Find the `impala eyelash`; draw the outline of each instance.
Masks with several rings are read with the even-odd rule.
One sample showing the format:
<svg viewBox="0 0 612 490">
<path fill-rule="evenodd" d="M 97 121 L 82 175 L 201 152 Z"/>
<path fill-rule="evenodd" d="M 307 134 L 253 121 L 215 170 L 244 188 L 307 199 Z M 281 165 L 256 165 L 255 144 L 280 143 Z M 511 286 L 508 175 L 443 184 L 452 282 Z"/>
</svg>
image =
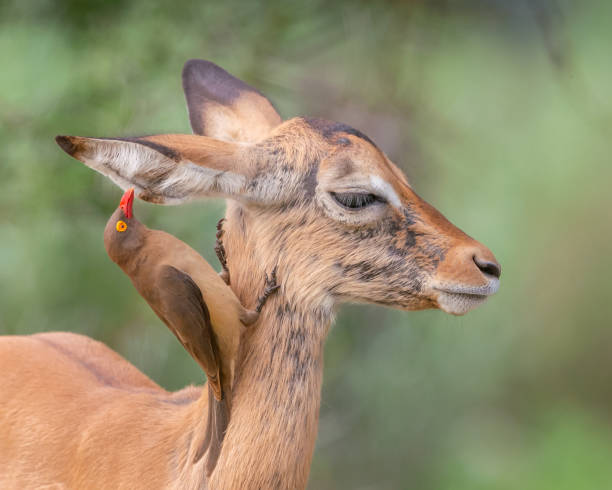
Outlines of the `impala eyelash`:
<svg viewBox="0 0 612 490">
<path fill-rule="evenodd" d="M 336 202 L 345 208 L 354 210 L 357 209 L 361 209 L 371 205 L 377 202 L 385 202 L 383 198 L 371 193 L 363 193 L 351 192 L 343 193 L 329 192 Z"/>
</svg>

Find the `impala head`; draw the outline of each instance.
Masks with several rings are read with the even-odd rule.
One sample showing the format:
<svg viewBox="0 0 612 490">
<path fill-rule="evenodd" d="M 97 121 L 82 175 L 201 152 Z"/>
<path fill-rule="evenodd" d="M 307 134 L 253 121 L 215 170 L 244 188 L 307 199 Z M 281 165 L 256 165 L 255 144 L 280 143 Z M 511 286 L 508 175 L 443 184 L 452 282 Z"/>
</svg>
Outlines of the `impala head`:
<svg viewBox="0 0 612 490">
<path fill-rule="evenodd" d="M 367 136 L 348 126 L 318 119 L 294 118 L 283 122 L 268 100 L 252 88 L 210 62 L 191 60 L 184 66 L 183 81 L 192 127 L 197 135 L 161 135 L 136 138 L 107 139 L 59 136 L 56 141 L 66 152 L 107 176 L 124 189 L 134 187 L 139 198 L 158 203 L 173 204 L 209 196 L 221 196 L 232 200 L 228 215 L 233 240 L 241 241 L 264 267 L 278 264 L 285 291 L 329 304 L 344 301 L 370 302 L 411 310 L 437 307 L 454 314 L 464 314 L 497 291 L 501 269 L 490 250 L 458 229 L 415 193 L 403 174 Z"/>
</svg>

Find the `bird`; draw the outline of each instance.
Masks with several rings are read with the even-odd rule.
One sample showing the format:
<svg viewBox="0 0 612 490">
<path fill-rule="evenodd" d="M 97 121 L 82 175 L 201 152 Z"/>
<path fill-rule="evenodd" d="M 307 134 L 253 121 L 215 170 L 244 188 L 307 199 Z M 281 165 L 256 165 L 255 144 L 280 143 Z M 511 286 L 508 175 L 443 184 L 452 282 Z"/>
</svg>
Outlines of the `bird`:
<svg viewBox="0 0 612 490">
<path fill-rule="evenodd" d="M 245 308 L 229 286 L 229 273 L 225 259 L 225 251 L 220 240 L 223 233 L 221 227 L 223 220 L 218 223 L 216 252 L 222 262 L 223 270 L 220 274 L 196 251 L 181 240 L 161 230 L 149 229 L 133 216 L 134 189 L 130 188 L 123 194 L 119 206 L 107 222 L 104 233 L 104 243 L 108 255 L 124 272 L 131 280 L 136 289 L 166 326 L 172 331 L 179 341 L 205 372 L 208 380 L 209 400 L 208 426 L 202 447 L 197 452 L 195 462 L 209 449 L 208 466 L 213 467 L 229 420 L 231 405 L 231 390 L 240 340 L 244 328 L 255 323 L 268 297 L 280 287 L 276 282 L 276 269 L 267 277 L 265 289 L 253 310 Z M 218 452 L 212 456 L 211 451 Z"/>
</svg>

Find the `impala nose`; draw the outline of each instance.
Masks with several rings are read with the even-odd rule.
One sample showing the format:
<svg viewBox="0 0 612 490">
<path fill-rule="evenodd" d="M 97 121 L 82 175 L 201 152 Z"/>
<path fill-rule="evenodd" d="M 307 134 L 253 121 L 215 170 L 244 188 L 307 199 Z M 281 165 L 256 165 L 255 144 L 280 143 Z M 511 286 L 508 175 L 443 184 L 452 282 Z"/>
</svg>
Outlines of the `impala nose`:
<svg viewBox="0 0 612 490">
<path fill-rule="evenodd" d="M 493 254 L 487 247 L 469 238 L 466 243 L 461 243 L 448 250 L 444 259 L 439 265 L 433 280 L 435 288 L 457 293 L 490 295 L 497 291 L 502 268 Z"/>
<path fill-rule="evenodd" d="M 500 278 L 501 274 L 501 268 L 500 264 L 495 261 L 488 260 L 484 258 L 477 255 L 473 255 L 473 260 L 476 265 L 481 272 L 486 275 L 490 275 L 496 278 Z"/>
</svg>

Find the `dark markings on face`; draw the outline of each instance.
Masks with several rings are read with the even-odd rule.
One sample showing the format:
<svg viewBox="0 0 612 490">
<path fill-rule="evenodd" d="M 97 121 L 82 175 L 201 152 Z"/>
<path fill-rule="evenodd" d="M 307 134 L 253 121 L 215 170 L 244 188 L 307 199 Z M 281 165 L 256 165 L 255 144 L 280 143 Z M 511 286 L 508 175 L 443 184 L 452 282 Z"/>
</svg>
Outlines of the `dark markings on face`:
<svg viewBox="0 0 612 490">
<path fill-rule="evenodd" d="M 415 230 L 414 225 L 421 220 L 410 206 L 405 206 L 402 210 L 402 216 L 392 218 L 386 222 L 386 232 L 393 238 L 387 248 L 392 255 L 402 257 L 413 255 L 416 248 L 426 257 L 430 258 L 435 269 L 440 261 L 439 257 L 444 253 L 436 243 L 434 238 Z"/>
<path fill-rule="evenodd" d="M 390 253 L 396 256 L 404 257 L 413 253 L 413 249 L 417 246 L 417 237 L 425 236 L 423 234 L 414 231 L 408 228 L 407 228 L 395 234 L 391 242 L 388 246 L 388 249 Z"/>
<path fill-rule="evenodd" d="M 315 194 L 317 183 L 317 176 L 320 162 L 319 156 L 312 152 L 306 151 L 303 157 L 305 161 L 296 162 L 291 160 L 297 157 L 290 152 L 291 145 L 289 145 L 286 136 L 278 135 L 277 136 L 266 139 L 257 144 L 254 149 L 258 166 L 256 173 L 248 187 L 252 190 L 256 189 L 261 180 L 264 185 L 268 185 L 270 178 L 275 179 L 277 187 L 287 190 L 287 185 L 295 186 L 297 180 L 299 188 L 288 197 L 287 201 L 283 203 L 283 211 L 303 202 L 312 200 Z M 299 179 L 295 179 L 296 163 L 299 163 L 299 167 L 305 169 Z"/>
<path fill-rule="evenodd" d="M 421 288 L 425 267 L 420 267 L 414 262 L 403 260 L 391 260 L 391 262 L 374 264 L 368 261 L 364 261 L 348 263 L 342 261 L 338 261 L 335 266 L 340 269 L 345 277 L 364 283 L 368 283 L 372 289 L 372 297 L 364 298 L 365 301 L 378 301 L 386 296 L 395 298 L 396 301 L 409 292 L 419 292 Z M 342 290 L 342 286 L 338 289 Z"/>
<path fill-rule="evenodd" d="M 423 245 L 424 254 L 428 257 L 430 257 L 435 268 L 437 268 L 438 264 L 443 261 L 446 255 L 447 249 L 440 246 L 434 242 L 430 240 L 426 240 Z"/>
<path fill-rule="evenodd" d="M 406 205 L 402 208 L 402 212 L 406 221 L 407 226 L 408 225 L 413 225 L 419 220 L 418 216 L 414 211 L 411 206 Z"/>
<path fill-rule="evenodd" d="M 403 264 L 401 263 L 391 262 L 385 265 L 379 266 L 367 261 L 362 261 L 357 263 L 345 264 L 340 263 L 339 265 L 346 275 L 357 276 L 359 280 L 368 282 L 377 279 L 388 279 L 397 273 L 397 271 L 403 269 Z"/>
<path fill-rule="evenodd" d="M 305 202 L 311 201 L 315 194 L 317 183 L 317 177 L 319 166 L 319 159 L 312 157 L 308 162 L 299 162 L 307 168 L 300 177 L 296 179 L 294 162 L 288 160 L 287 150 L 283 146 L 282 138 L 272 138 L 262 142 L 255 147 L 257 166 L 253 176 L 247 185 L 247 190 L 257 195 L 258 189 L 270 186 L 271 181 L 274 181 L 274 186 L 288 192 L 285 200 L 279 205 L 281 211 L 285 211 Z M 291 192 L 294 187 L 295 191 Z"/>
<path fill-rule="evenodd" d="M 366 141 L 376 148 L 378 148 L 376 144 L 366 135 L 360 131 L 345 124 L 317 118 L 307 118 L 309 117 L 303 119 L 309 126 L 316 130 L 327 139 L 330 140 L 336 136 L 338 136 L 343 133 L 353 135 Z"/>
<path fill-rule="evenodd" d="M 283 140 L 277 137 L 267 139 L 258 144 L 255 149 L 259 154 L 258 160 L 261 161 L 266 169 L 271 169 L 286 168 L 289 164 L 287 153 Z"/>
<path fill-rule="evenodd" d="M 314 162 L 316 163 L 311 164 L 304 178 L 304 187 L 303 185 L 306 200 L 311 200 L 315 194 L 317 183 L 317 175 L 319 167 L 318 162 Z"/>
<path fill-rule="evenodd" d="M 347 283 L 355 280 L 369 285 L 370 296 L 361 299 L 368 302 L 373 301 L 377 303 L 409 306 L 421 290 L 424 278 L 433 273 L 444 258 L 446 251 L 443 242 L 433 235 L 429 235 L 417 225 L 421 220 L 412 208 L 408 207 L 401 212 L 385 218 L 369 226 L 355 229 L 346 229 L 341 233 L 348 241 L 349 247 L 368 247 L 366 241 L 381 249 L 383 256 L 378 258 L 348 261 L 344 259 L 338 260 L 334 265 L 344 277 L 351 279 Z M 330 289 L 330 293 L 342 295 L 347 293 L 342 284 L 336 288 Z M 348 290 L 349 297 L 360 292 Z"/>
</svg>

